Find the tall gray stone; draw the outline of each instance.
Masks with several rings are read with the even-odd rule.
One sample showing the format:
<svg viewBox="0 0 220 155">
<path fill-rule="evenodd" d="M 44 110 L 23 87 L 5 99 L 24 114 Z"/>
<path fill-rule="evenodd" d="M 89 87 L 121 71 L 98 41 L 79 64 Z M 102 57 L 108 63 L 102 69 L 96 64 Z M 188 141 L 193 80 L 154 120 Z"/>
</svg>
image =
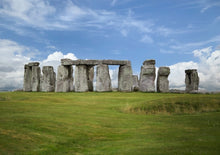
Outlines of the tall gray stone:
<svg viewBox="0 0 220 155">
<path fill-rule="evenodd" d="M 154 83 L 156 75 L 155 72 L 156 71 L 155 66 L 155 60 L 146 60 L 143 62 L 143 66 L 141 66 L 140 80 L 139 83 L 139 90 L 143 92 L 155 92 L 155 83 Z"/>
<path fill-rule="evenodd" d="M 41 91 L 48 92 L 53 92 L 55 91 L 56 75 L 52 66 L 43 66 L 42 73 L 43 71 L 43 74 L 41 80 Z"/>
<path fill-rule="evenodd" d="M 131 65 L 120 65 L 119 69 L 118 80 L 118 90 L 124 92 L 131 92 L 132 90 L 133 83 L 132 74 L 132 70 Z"/>
<path fill-rule="evenodd" d="M 88 74 L 89 76 L 88 70 L 88 66 L 86 65 L 76 65 L 75 70 L 75 75 L 74 79 L 75 87 L 75 92 L 85 92 L 89 90 L 88 79 L 89 79 Z"/>
<path fill-rule="evenodd" d="M 73 91 L 73 67 L 71 66 L 65 66 L 61 65 L 59 66 L 58 67 L 57 74 L 57 78 L 55 91 L 58 92 L 68 92 Z"/>
<path fill-rule="evenodd" d="M 88 87 L 89 91 L 93 91 L 93 87 L 94 73 L 94 66 L 87 66 L 87 72 L 88 76 L 87 74 L 88 80 Z"/>
<path fill-rule="evenodd" d="M 138 91 L 139 89 L 139 85 L 138 82 L 139 84 L 138 80 L 138 76 L 136 75 L 132 75 L 133 84 L 132 89 L 134 91 Z"/>
<path fill-rule="evenodd" d="M 40 83 L 41 71 L 39 66 L 32 66 L 32 81 L 31 79 L 32 83 L 32 91 L 36 91 L 36 92 L 40 91 Z"/>
<path fill-rule="evenodd" d="M 157 82 L 157 92 L 169 92 L 169 82 L 168 77 L 170 73 L 170 68 L 168 67 L 160 67 L 158 71 Z"/>
<path fill-rule="evenodd" d="M 97 92 L 101 92 L 112 91 L 111 81 L 109 73 L 109 69 L 108 65 L 102 64 L 98 65 L 97 64 L 96 73 L 96 90 Z"/>
<path fill-rule="evenodd" d="M 31 84 L 32 78 L 32 67 L 27 65 L 28 64 L 24 65 L 24 76 L 23 87 L 23 91 L 28 91 L 26 92 L 31 91 L 32 91 L 32 82 Z"/>
<path fill-rule="evenodd" d="M 194 92 L 198 91 L 199 83 L 199 77 L 196 69 L 187 69 L 189 70 L 185 70 L 185 81 L 186 87 L 185 91 L 188 92 Z"/>
<path fill-rule="evenodd" d="M 24 67 L 24 76 L 23 91 L 39 91 L 40 89 L 40 79 L 41 73 L 40 75 L 41 70 L 40 72 L 39 62 L 33 62 L 26 64 Z"/>
</svg>

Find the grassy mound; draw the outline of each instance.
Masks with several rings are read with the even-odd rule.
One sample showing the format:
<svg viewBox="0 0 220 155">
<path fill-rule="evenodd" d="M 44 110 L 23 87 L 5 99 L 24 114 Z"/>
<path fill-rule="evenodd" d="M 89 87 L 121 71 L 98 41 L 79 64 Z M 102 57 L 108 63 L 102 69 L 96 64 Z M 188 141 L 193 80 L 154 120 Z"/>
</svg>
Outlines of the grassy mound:
<svg viewBox="0 0 220 155">
<path fill-rule="evenodd" d="M 219 108 L 220 94 L 212 95 L 189 94 L 135 93 L 122 93 L 118 92 L 98 93 L 93 92 L 89 93 L 56 93 L 30 92 L 8 92 L 4 93 L 0 93 L 0 154 L 84 154 L 112 154 L 139 155 L 146 154 L 219 154 L 220 152 L 220 115 Z M 192 112 L 191 114 L 174 115 L 177 111 Z M 193 113 L 193 111 L 216 111 L 218 112 Z M 150 113 L 158 113 L 155 115 L 145 115 L 147 107 Z M 145 114 L 135 114 L 130 112 L 137 112 L 139 111 Z M 166 114 L 159 112 L 164 110 Z"/>
<path fill-rule="evenodd" d="M 204 112 L 215 112 L 220 111 L 220 95 L 213 95 L 185 94 L 185 96 L 174 97 L 170 98 L 158 99 L 150 101 L 146 101 L 146 102 L 129 105 L 126 106 L 122 111 L 134 113 L 157 114 L 188 114 Z"/>
</svg>

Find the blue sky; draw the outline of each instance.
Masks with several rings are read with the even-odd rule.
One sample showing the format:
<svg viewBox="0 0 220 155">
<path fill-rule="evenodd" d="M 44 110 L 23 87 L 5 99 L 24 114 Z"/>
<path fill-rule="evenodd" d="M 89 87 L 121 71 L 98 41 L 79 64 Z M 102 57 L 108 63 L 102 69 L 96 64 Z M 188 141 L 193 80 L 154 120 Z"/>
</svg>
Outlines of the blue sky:
<svg viewBox="0 0 220 155">
<path fill-rule="evenodd" d="M 17 88 L 22 87 L 23 71 L 23 65 L 28 62 L 33 61 L 40 61 L 42 65 L 53 65 L 56 69 L 60 59 L 65 57 L 75 59 L 109 59 L 130 60 L 132 63 L 133 73 L 139 74 L 142 62 L 147 59 L 156 59 L 156 67 L 165 66 L 171 66 L 170 85 L 173 88 L 184 88 L 184 70 L 190 68 L 197 68 L 200 76 L 200 85 L 201 89 L 212 90 L 220 90 L 220 49 L 220 0 L 116 0 L 16 0 L 0 0 L 0 55 L 1 53 L 0 72 L 1 78 L 0 89 Z M 114 73 L 114 67 L 111 72 Z M 111 75 L 113 78 L 117 75 Z"/>
</svg>

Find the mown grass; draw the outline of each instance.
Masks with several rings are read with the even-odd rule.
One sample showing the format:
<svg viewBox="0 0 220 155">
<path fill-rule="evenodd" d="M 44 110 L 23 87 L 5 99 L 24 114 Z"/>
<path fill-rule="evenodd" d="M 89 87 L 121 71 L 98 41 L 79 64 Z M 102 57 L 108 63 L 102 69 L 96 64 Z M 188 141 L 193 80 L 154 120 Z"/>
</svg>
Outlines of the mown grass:
<svg viewBox="0 0 220 155">
<path fill-rule="evenodd" d="M 8 93 L 0 93 L 0 154 L 220 154 L 220 114 L 219 110 L 220 94 L 207 95 L 195 94 L 173 94 L 141 93 L 122 93 L 118 92 L 104 93 L 39 93 L 12 92 Z"/>
</svg>

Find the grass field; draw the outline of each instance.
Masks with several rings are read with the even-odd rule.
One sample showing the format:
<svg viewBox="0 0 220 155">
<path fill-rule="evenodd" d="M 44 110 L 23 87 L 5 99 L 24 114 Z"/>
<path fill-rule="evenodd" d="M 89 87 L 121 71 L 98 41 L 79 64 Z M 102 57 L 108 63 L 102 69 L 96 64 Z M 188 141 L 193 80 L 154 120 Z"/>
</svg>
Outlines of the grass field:
<svg viewBox="0 0 220 155">
<path fill-rule="evenodd" d="M 135 155 L 140 154 L 202 154 L 206 155 L 211 154 L 220 154 L 220 94 L 205 95 L 199 94 L 175 94 L 141 93 L 121 93 L 117 92 L 103 93 L 49 93 L 5 92 L 0 94 L 0 154 L 127 154 Z"/>
</svg>

